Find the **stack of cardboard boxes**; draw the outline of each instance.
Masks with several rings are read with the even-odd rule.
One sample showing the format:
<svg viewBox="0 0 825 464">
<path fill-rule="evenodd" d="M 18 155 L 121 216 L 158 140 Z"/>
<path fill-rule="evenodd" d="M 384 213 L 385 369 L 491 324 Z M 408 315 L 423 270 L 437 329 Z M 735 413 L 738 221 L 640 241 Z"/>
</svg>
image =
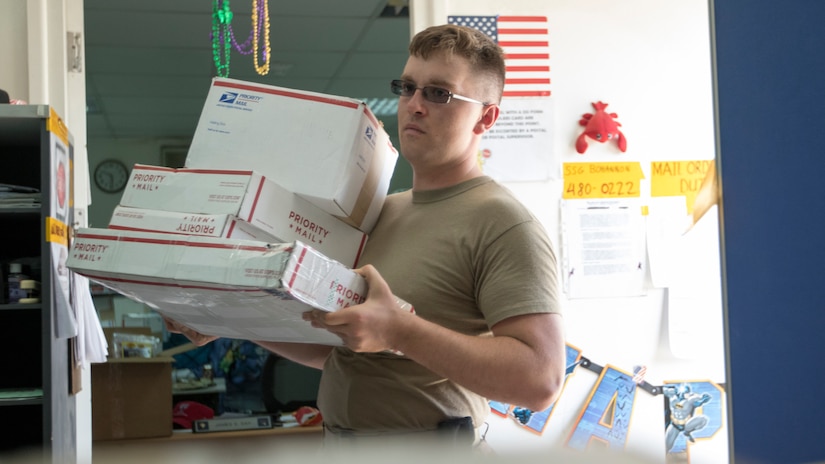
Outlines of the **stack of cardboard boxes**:
<svg viewBox="0 0 825 464">
<path fill-rule="evenodd" d="M 78 229 L 73 240 L 68 265 L 72 270 L 150 307 L 205 334 L 244 339 L 316 343 L 339 345 L 340 339 L 303 321 L 301 314 L 312 307 L 333 311 L 363 301 L 367 284 L 353 270 L 381 210 L 398 155 L 380 123 L 363 102 L 346 98 L 218 78 L 211 85 L 187 158 L 186 168 L 178 169 L 136 164 L 107 229 Z M 166 427 L 159 434 L 172 433 Z"/>
<path fill-rule="evenodd" d="M 74 270 L 205 334 L 244 339 L 340 344 L 340 340 L 323 330 L 314 329 L 300 317 L 310 306 L 331 311 L 360 302 L 367 290 L 363 279 L 352 271 L 382 208 L 397 157 L 386 131 L 364 103 L 352 99 L 250 83 L 217 77 L 211 87 L 187 157 L 186 168 L 176 169 L 136 164 L 107 229 L 80 229 L 75 235 L 67 265 Z"/>
</svg>

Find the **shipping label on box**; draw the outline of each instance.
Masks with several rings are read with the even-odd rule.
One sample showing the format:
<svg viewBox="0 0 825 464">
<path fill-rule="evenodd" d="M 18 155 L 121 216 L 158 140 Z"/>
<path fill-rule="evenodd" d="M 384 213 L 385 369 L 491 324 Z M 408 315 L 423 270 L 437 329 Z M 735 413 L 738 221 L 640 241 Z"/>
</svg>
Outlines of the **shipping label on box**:
<svg viewBox="0 0 825 464">
<path fill-rule="evenodd" d="M 341 345 L 341 339 L 325 330 L 313 328 L 301 315 L 312 308 L 333 311 L 362 302 L 366 294 L 366 281 L 353 271 L 300 242 L 280 244 L 198 236 L 176 236 L 165 234 L 97 229 L 79 229 L 73 241 L 67 264 L 75 272 L 144 304 L 204 334 L 240 339 L 314 343 Z"/>
<path fill-rule="evenodd" d="M 186 165 L 191 168 L 246 169 L 257 171 L 288 189 L 306 198 L 326 211 L 369 233 L 380 213 L 398 155 L 383 127 L 364 102 L 348 98 L 247 82 L 225 78 L 215 78 L 209 91 L 187 156 Z"/>
<path fill-rule="evenodd" d="M 232 224 L 232 216 L 228 214 L 207 214 L 179 212 L 117 206 L 114 210 L 108 227 L 112 229 L 152 232 L 158 232 L 191 235 L 197 235 L 217 237 L 224 237 L 228 232 L 228 226 Z"/>
<path fill-rule="evenodd" d="M 109 227 L 123 230 L 150 231 L 221 237 L 244 237 L 249 234 L 259 240 L 285 242 L 298 240 L 317 249 L 327 256 L 355 268 L 368 236 L 364 232 L 346 223 L 269 179 L 253 171 L 201 169 L 177 169 L 136 164 L 133 168 L 129 184 L 122 194 L 120 205 L 113 214 Z M 236 217 L 252 226 L 243 231 L 236 231 L 237 224 L 231 220 Z M 150 210 L 187 213 L 183 215 L 154 213 Z M 128 208 L 138 208 L 144 211 L 138 211 Z"/>
</svg>

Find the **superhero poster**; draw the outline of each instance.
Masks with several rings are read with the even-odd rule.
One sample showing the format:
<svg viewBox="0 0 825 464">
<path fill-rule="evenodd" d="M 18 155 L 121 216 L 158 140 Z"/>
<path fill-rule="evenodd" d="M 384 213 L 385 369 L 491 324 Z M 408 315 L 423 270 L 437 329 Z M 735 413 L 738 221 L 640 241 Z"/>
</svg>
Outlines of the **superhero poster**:
<svg viewBox="0 0 825 464">
<path fill-rule="evenodd" d="M 724 392 L 720 386 L 710 381 L 667 381 L 662 386 L 662 392 L 664 399 L 665 448 L 667 455 L 666 463 L 670 464 L 683 463 L 690 463 L 691 450 L 712 439 L 723 428 L 724 408 L 723 404 Z"/>
</svg>

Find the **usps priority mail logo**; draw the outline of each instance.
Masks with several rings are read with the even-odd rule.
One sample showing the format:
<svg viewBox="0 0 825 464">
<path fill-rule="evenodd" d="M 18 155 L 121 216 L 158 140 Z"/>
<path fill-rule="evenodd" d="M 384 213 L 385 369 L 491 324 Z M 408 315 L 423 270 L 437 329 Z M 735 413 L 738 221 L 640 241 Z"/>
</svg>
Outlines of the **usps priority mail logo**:
<svg viewBox="0 0 825 464">
<path fill-rule="evenodd" d="M 368 142 L 372 145 L 374 145 L 375 141 L 375 130 L 372 126 L 368 125 L 367 125 L 365 129 L 364 135 Z"/>
<path fill-rule="evenodd" d="M 227 108 L 242 109 L 248 111 L 252 111 L 252 108 L 262 101 L 264 97 L 259 95 L 255 95 L 250 93 L 246 93 L 227 91 L 225 91 L 220 95 L 218 105 Z"/>
<path fill-rule="evenodd" d="M 238 96 L 238 93 L 232 92 L 224 92 L 220 97 L 219 102 L 222 103 L 230 104 L 234 103 Z"/>
</svg>

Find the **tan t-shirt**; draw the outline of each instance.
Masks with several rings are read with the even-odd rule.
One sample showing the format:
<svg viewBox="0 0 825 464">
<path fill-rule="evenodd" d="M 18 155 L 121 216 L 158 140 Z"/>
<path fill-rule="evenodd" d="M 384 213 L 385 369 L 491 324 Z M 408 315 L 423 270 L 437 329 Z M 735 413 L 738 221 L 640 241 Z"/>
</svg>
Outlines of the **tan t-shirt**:
<svg viewBox="0 0 825 464">
<path fill-rule="evenodd" d="M 479 177 L 455 186 L 435 191 L 405 192 L 389 196 L 358 265 L 373 264 L 397 296 L 413 304 L 418 316 L 464 334 L 491 336 L 490 328 L 506 318 L 522 314 L 559 312 L 555 254 L 545 231 L 536 218 L 505 188 L 488 177 Z M 361 432 L 431 430 L 446 418 L 472 416 L 476 427 L 481 425 L 489 412 L 487 400 L 406 358 L 384 353 L 360 354 L 345 348 L 335 348 L 323 369 L 318 402 L 326 425 Z"/>
</svg>

